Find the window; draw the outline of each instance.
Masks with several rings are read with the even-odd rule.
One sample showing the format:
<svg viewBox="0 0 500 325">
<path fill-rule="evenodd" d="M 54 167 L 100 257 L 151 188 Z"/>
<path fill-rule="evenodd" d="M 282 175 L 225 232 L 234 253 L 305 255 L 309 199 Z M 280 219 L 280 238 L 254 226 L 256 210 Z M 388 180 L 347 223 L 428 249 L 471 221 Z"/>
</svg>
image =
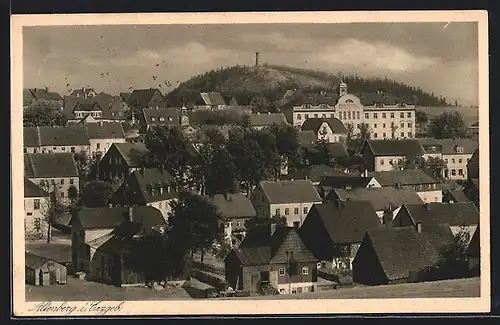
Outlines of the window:
<svg viewBox="0 0 500 325">
<path fill-rule="evenodd" d="M 37 148 L 34 148 L 33 151 L 33 153 L 37 153 Z"/>
<path fill-rule="evenodd" d="M 451 175 L 454 176 L 456 175 L 456 170 L 454 169 L 451 170 Z"/>
<path fill-rule="evenodd" d="M 309 267 L 302 267 L 302 275 L 308 275 L 308 270 L 309 272 L 308 268 Z"/>
<path fill-rule="evenodd" d="M 71 147 L 71 153 L 75 153 L 75 147 Z"/>
<path fill-rule="evenodd" d="M 345 110 L 343 113 L 343 119 L 347 119 L 347 113 Z"/>
<path fill-rule="evenodd" d="M 297 120 L 301 120 L 301 114 L 297 114 Z"/>
<path fill-rule="evenodd" d="M 412 116 L 411 112 L 408 112 L 407 115 L 408 118 L 411 118 Z"/>
<path fill-rule="evenodd" d="M 374 128 L 377 128 L 377 124 L 374 124 Z"/>
<path fill-rule="evenodd" d="M 383 135 L 383 138 L 386 138 L 386 133 L 384 131 Z"/>
<path fill-rule="evenodd" d="M 407 123 L 407 127 L 410 128 L 412 128 L 412 123 Z"/>
<path fill-rule="evenodd" d="M 289 215 L 289 208 L 285 208 L 285 215 Z"/>
<path fill-rule="evenodd" d="M 401 137 L 404 137 L 404 132 L 401 132 Z"/>
<path fill-rule="evenodd" d="M 408 137 L 411 138 L 412 137 L 412 133 L 410 132 L 408 132 Z"/>
<path fill-rule="evenodd" d="M 448 159 L 444 159 L 445 163 L 448 164 Z"/>
<path fill-rule="evenodd" d="M 463 169 L 459 169 L 458 171 L 458 175 L 463 176 Z"/>
<path fill-rule="evenodd" d="M 279 268 L 279 276 L 284 276 L 285 274 L 285 268 Z"/>
<path fill-rule="evenodd" d="M 466 160 L 468 164 L 470 160 L 470 159 L 471 158 L 467 158 Z"/>
<path fill-rule="evenodd" d="M 34 228 L 36 231 L 40 231 L 41 229 L 41 222 L 40 218 L 35 218 L 34 223 Z"/>
<path fill-rule="evenodd" d="M 462 163 L 462 159 L 460 157 L 458 161 L 460 163 Z"/>
<path fill-rule="evenodd" d="M 314 118 L 318 118 L 318 114 L 314 114 Z"/>
<path fill-rule="evenodd" d="M 369 114 L 367 113 L 365 113 L 365 119 L 368 119 L 369 118 Z"/>
<path fill-rule="evenodd" d="M 60 182 L 61 185 L 64 185 L 64 179 L 61 179 Z"/>
<path fill-rule="evenodd" d="M 27 153 L 27 148 L 23 148 L 23 153 Z"/>
<path fill-rule="evenodd" d="M 294 208 L 294 213 L 295 215 L 299 214 L 299 208 Z"/>
<path fill-rule="evenodd" d="M 97 149 L 100 149 L 100 143 L 97 143 L 96 145 Z"/>
<path fill-rule="evenodd" d="M 378 114 L 376 113 L 373 114 L 374 119 L 377 119 L 378 118 Z"/>
<path fill-rule="evenodd" d="M 382 118 L 386 118 L 386 113 L 382 113 Z"/>
<path fill-rule="evenodd" d="M 155 120 L 154 116 L 153 118 L 152 116 L 151 121 L 154 122 Z"/>
<path fill-rule="evenodd" d="M 384 160 L 382 159 L 380 159 L 380 165 L 384 165 Z"/>
<path fill-rule="evenodd" d="M 307 119 L 309 118 L 309 115 L 307 114 L 304 115 L 306 120 Z"/>
<path fill-rule="evenodd" d="M 357 124 L 357 128 L 359 129 L 360 128 L 360 124 Z"/>
<path fill-rule="evenodd" d="M 56 151 L 57 149 L 57 147 L 53 147 L 53 151 Z"/>
<path fill-rule="evenodd" d="M 30 212 L 27 213 L 28 216 L 32 216 L 32 213 Z"/>
<path fill-rule="evenodd" d="M 351 111 L 349 111 L 348 114 L 348 119 L 351 119 Z"/>
<path fill-rule="evenodd" d="M 74 184 L 74 182 L 73 178 L 70 178 L 69 180 L 69 184 L 72 185 Z"/>
<path fill-rule="evenodd" d="M 359 111 L 355 114 L 357 115 L 357 119 L 360 119 L 360 112 Z"/>
<path fill-rule="evenodd" d="M 308 208 L 306 207 L 303 208 L 303 213 L 306 214 L 308 213 Z"/>
<path fill-rule="evenodd" d="M 269 282 L 269 271 L 261 271 L 260 274 L 260 278 L 261 282 Z"/>
<path fill-rule="evenodd" d="M 61 192 L 60 195 L 61 198 L 64 198 L 65 196 L 64 192 Z"/>
<path fill-rule="evenodd" d="M 159 209 L 162 209 L 162 203 L 160 200 L 159 205 Z"/>
<path fill-rule="evenodd" d="M 394 118 L 394 113 L 391 113 L 390 116 L 392 118 Z"/>
<path fill-rule="evenodd" d="M 404 128 L 406 126 L 404 125 L 406 124 L 402 123 L 400 124 L 401 128 Z"/>
<path fill-rule="evenodd" d="M 377 138 L 377 133 L 374 133 L 374 138 Z"/>
<path fill-rule="evenodd" d="M 334 114 L 332 112 L 330 115 L 331 118 L 334 118 Z"/>
<path fill-rule="evenodd" d="M 393 164 L 393 160 L 389 160 L 389 164 L 392 165 Z"/>
<path fill-rule="evenodd" d="M 326 118 L 327 117 L 326 114 L 322 114 L 322 118 Z"/>
<path fill-rule="evenodd" d="M 159 121 L 164 121 L 164 117 L 159 117 Z"/>
<path fill-rule="evenodd" d="M 404 113 L 400 113 L 400 118 L 404 118 Z"/>
<path fill-rule="evenodd" d="M 452 163 L 455 163 L 455 158 L 452 158 Z"/>
<path fill-rule="evenodd" d="M 40 209 L 40 199 L 34 199 L 34 209 L 36 210 Z"/>
<path fill-rule="evenodd" d="M 280 214 L 280 209 L 279 208 L 275 210 L 275 214 L 279 216 Z"/>
<path fill-rule="evenodd" d="M 51 179 L 51 184 L 54 185 L 55 185 L 55 180 L 53 179 Z"/>
</svg>

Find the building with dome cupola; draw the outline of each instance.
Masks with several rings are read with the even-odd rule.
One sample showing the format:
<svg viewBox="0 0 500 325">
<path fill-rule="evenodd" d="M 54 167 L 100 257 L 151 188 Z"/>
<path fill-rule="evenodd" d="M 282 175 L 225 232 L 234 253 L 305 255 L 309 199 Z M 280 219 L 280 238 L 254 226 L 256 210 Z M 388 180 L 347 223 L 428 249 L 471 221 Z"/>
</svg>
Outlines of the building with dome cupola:
<svg viewBox="0 0 500 325">
<path fill-rule="evenodd" d="M 352 124 L 355 133 L 360 131 L 361 124 L 366 124 L 371 132 L 371 139 L 398 139 L 415 137 L 415 106 L 389 93 L 382 91 L 378 91 L 374 93 L 360 93 L 352 94 L 348 92 L 348 85 L 342 80 L 335 92 L 306 93 L 299 90 L 289 97 L 289 101 L 281 107 L 281 111 L 292 125 L 300 128 L 306 119 L 313 118 L 336 118 L 340 120 L 346 125 Z"/>
</svg>

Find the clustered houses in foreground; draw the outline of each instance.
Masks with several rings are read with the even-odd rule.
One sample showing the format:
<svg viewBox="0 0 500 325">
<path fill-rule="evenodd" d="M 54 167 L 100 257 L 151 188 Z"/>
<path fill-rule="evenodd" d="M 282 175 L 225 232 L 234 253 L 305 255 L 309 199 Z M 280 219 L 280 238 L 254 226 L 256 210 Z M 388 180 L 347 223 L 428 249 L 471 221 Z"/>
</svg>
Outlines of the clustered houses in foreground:
<svg viewBox="0 0 500 325">
<path fill-rule="evenodd" d="M 288 91 L 280 113 L 248 115 L 249 128 L 260 129 L 281 124 L 296 125 L 299 146 L 306 159 L 303 168 L 289 171 L 286 162 L 276 180 L 260 180 L 250 193 L 235 193 L 204 196 L 225 219 L 224 236 L 231 249 L 224 260 L 225 280 L 236 290 L 257 293 L 271 287 L 281 294 L 319 291 L 318 278 L 371 285 L 421 281 L 434 278 L 429 275 L 440 263 L 443 251 L 461 231 L 465 230 L 471 238 L 467 251 L 469 268 L 479 275 L 479 154 L 477 141 L 459 139 L 415 139 L 415 108 L 387 93 L 363 94 L 348 94 L 346 84 L 342 83 L 338 92 L 312 94 Z M 70 186 L 79 191 L 81 178 L 75 156 L 84 153 L 97 158 L 97 179 L 112 182 L 114 192 L 106 207 L 84 207 L 71 217 L 59 218 L 59 222 L 71 230 L 72 270 L 85 274 L 86 279 L 120 286 L 141 283 L 144 279 L 124 265 L 124 253 L 136 239 L 152 230 L 165 228 L 172 203 L 179 199 L 179 186 L 167 171 L 146 166 L 142 158 L 148 150 L 142 139 L 149 128 L 159 126 L 179 128 L 197 150 L 209 129 L 217 129 L 227 138 L 232 125 L 205 125 L 198 115 L 208 111 L 232 110 L 246 112 L 233 98 L 225 99 L 216 92 L 202 93 L 191 103 L 172 108 L 158 89 L 138 89 L 115 97 L 90 88 L 82 88 L 61 99 L 46 90 L 27 91 L 26 105 L 49 102 L 61 108 L 71 122 L 68 127 L 24 127 L 24 168 L 25 234 L 44 234 L 47 225 L 46 211 L 55 197 L 68 205 Z M 45 285 L 64 281 L 65 273 L 51 258 L 30 255 L 26 266 L 27 280 L 30 284 Z M 348 156 L 346 140 L 350 123 L 358 133 L 362 123 L 367 125 L 373 136 L 362 144 L 360 154 L 364 164 L 364 171 L 337 167 L 337 162 Z M 445 181 L 434 179 L 425 169 L 405 168 L 405 162 L 412 157 L 436 157 L 444 160 L 448 166 L 439 173 Z M 315 156 L 324 154 L 315 145 L 322 142 L 336 167 L 313 163 Z M 267 223 L 247 229 L 247 221 L 256 218 L 268 219 L 284 218 L 287 224 Z M 454 187 L 449 183 L 462 179 L 464 188 Z M 290 272 L 292 261 L 296 271 Z"/>
</svg>

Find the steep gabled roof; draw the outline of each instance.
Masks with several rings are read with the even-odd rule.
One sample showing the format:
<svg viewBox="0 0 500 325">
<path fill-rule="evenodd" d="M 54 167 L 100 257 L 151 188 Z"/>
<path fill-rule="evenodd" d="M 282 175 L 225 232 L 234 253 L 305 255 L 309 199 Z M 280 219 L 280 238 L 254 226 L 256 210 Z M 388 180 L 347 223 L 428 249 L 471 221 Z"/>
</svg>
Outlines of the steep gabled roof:
<svg viewBox="0 0 500 325">
<path fill-rule="evenodd" d="M 418 156 L 424 154 L 425 152 L 418 139 L 404 139 L 396 140 L 392 139 L 376 140 L 370 140 L 365 141 L 365 145 L 368 145 L 371 150 L 375 156 Z"/>
<path fill-rule="evenodd" d="M 333 158 L 345 157 L 349 155 L 348 154 L 346 147 L 343 143 L 339 142 L 334 142 L 336 143 L 328 143 L 327 142 L 326 147 L 330 154 Z M 304 150 L 311 153 L 318 152 L 318 147 L 314 144 L 305 144 L 307 145 L 302 145 L 303 150 Z"/>
<path fill-rule="evenodd" d="M 258 127 L 263 126 L 269 126 L 283 124 L 287 124 L 287 121 L 283 113 L 270 113 L 268 114 L 250 114 L 249 117 L 249 121 L 251 126 L 254 126 Z"/>
<path fill-rule="evenodd" d="M 132 143 L 126 142 L 124 143 L 114 143 L 110 146 L 115 146 L 118 151 L 122 156 L 126 162 L 130 167 L 139 167 L 143 164 L 139 156 L 148 151 L 144 143 Z"/>
<path fill-rule="evenodd" d="M 115 194 L 119 198 L 125 199 L 130 201 L 138 195 L 141 199 L 141 202 L 147 204 L 147 203 L 161 201 L 179 197 L 174 185 L 174 178 L 166 171 L 155 168 L 144 168 L 139 171 L 137 170 L 131 173 L 128 177 L 127 181 L 122 184 Z M 132 202 L 135 204 L 140 204 L 137 202 Z"/>
<path fill-rule="evenodd" d="M 426 148 L 426 153 L 433 153 L 432 147 L 436 147 L 438 151 L 444 154 L 457 154 L 456 147 L 458 146 L 463 148 L 463 154 L 473 154 L 475 150 L 479 148 L 479 144 L 477 140 L 469 139 L 445 139 L 423 138 L 419 138 L 418 140 L 422 146 Z"/>
<path fill-rule="evenodd" d="M 38 127 L 38 131 L 40 140 L 40 146 L 86 146 L 90 145 L 89 137 L 87 132 L 87 128 L 82 125 L 70 125 L 72 126 L 62 127 L 42 126 Z"/>
<path fill-rule="evenodd" d="M 347 130 L 345 126 L 340 119 L 333 118 L 309 118 L 305 120 L 301 127 L 301 131 L 307 131 L 309 130 L 314 132 L 317 134 L 322 124 L 326 122 L 335 134 L 347 134 Z"/>
<path fill-rule="evenodd" d="M 148 89 L 135 89 L 130 95 L 127 101 L 127 102 L 130 106 L 130 107 L 139 109 L 140 108 L 145 108 L 149 107 L 152 100 L 154 96 L 158 93 L 163 97 L 163 96 L 160 91 L 156 88 L 152 88 Z M 164 106 L 165 108 L 166 104 L 164 101 Z"/>
<path fill-rule="evenodd" d="M 430 184 L 434 184 L 439 183 L 422 169 L 406 169 L 404 170 L 383 171 L 375 172 L 369 172 L 368 175 L 375 178 L 382 186 L 394 186 L 398 184 L 401 185 L 415 185 Z"/>
<path fill-rule="evenodd" d="M 294 179 L 298 180 L 302 179 L 306 180 L 308 179 L 314 182 L 320 182 L 323 178 L 331 176 L 348 175 L 343 172 L 335 169 L 335 168 L 322 164 L 320 165 L 310 165 L 294 172 L 288 175 L 286 175 L 288 179 Z"/>
<path fill-rule="evenodd" d="M 73 112 L 78 111 L 92 112 L 93 111 L 102 111 L 102 109 L 98 103 L 97 102 L 93 102 L 85 103 L 78 102 L 73 109 Z"/>
<path fill-rule="evenodd" d="M 41 147 L 39 133 L 37 127 L 24 127 L 23 130 L 23 146 L 26 147 Z"/>
<path fill-rule="evenodd" d="M 385 274 L 389 280 L 394 280 L 408 278 L 411 272 L 418 271 L 434 266 L 440 261 L 440 255 L 437 249 L 427 240 L 416 231 L 414 227 L 389 228 L 381 227 L 382 228 L 369 229 L 362 244 L 372 245 L 379 262 Z"/>
<path fill-rule="evenodd" d="M 180 125 L 179 112 L 180 108 L 169 108 L 163 107 L 165 108 L 143 108 L 143 114 L 147 125 L 169 125 L 176 126 Z"/>
<path fill-rule="evenodd" d="M 366 188 L 373 177 L 353 176 L 349 174 L 334 176 L 327 176 L 322 179 L 319 184 L 321 187 L 326 186 L 326 187 L 339 188 L 345 189 L 348 188 Z"/>
<path fill-rule="evenodd" d="M 24 196 L 25 198 L 32 197 L 48 197 L 49 195 L 46 191 L 41 188 L 36 184 L 31 181 L 25 177 L 24 180 Z"/>
<path fill-rule="evenodd" d="M 104 93 L 100 93 L 93 97 L 89 97 L 85 98 L 81 97 L 77 97 L 73 95 L 68 96 L 64 96 L 64 107 L 63 111 L 66 116 L 73 118 L 74 116 L 73 112 L 77 105 L 81 105 L 88 108 L 97 103 L 98 107 L 95 108 L 95 110 L 101 110 L 104 118 L 110 117 L 110 111 L 109 109 L 114 99 L 112 95 Z"/>
<path fill-rule="evenodd" d="M 432 225 L 446 223 L 451 226 L 472 225 L 479 225 L 479 212 L 476 207 L 472 202 L 448 203 L 442 203 L 432 202 L 434 203 L 412 204 L 405 204 L 405 207 L 414 222 L 422 222 L 422 224 L 428 224 Z"/>
<path fill-rule="evenodd" d="M 37 255 L 27 251 L 25 251 L 25 266 L 29 268 L 34 270 L 48 262 L 50 259 L 40 256 Z"/>
<path fill-rule="evenodd" d="M 44 178 L 67 177 L 78 177 L 78 170 L 72 153 L 29 153 L 24 155 L 24 162 L 25 168 L 24 172 L 25 177 L 32 178 Z"/>
<path fill-rule="evenodd" d="M 96 208 L 83 208 L 78 211 L 76 215 L 78 221 L 83 229 L 108 229 L 117 228 L 121 226 L 125 223 L 129 222 L 129 208 L 125 207 L 115 207 L 111 208 L 105 207 L 100 207 Z M 161 225 L 165 225 L 165 220 L 160 210 L 150 206 L 137 206 L 132 208 L 132 222 L 140 224 L 145 228 Z M 71 223 L 75 222 L 73 219 Z"/>
<path fill-rule="evenodd" d="M 313 106 L 317 106 L 322 104 L 326 104 L 330 106 L 334 106 L 337 103 L 339 96 L 336 92 L 310 93 L 305 93 L 299 90 L 292 93 L 282 99 L 283 102 L 286 102 L 282 105 L 285 107 L 300 106 L 304 104 L 309 104 Z"/>
<path fill-rule="evenodd" d="M 314 133 L 314 131 L 307 130 L 309 131 L 299 131 L 298 134 L 298 141 L 301 146 L 306 145 L 311 145 L 315 144 L 318 140 L 317 134 Z"/>
<path fill-rule="evenodd" d="M 295 180 L 291 181 L 262 181 L 259 183 L 270 203 L 271 204 L 300 203 L 298 202 L 321 202 L 321 198 L 310 180 Z"/>
<path fill-rule="evenodd" d="M 403 103 L 408 102 L 403 99 L 386 92 L 366 92 L 362 93 L 358 93 L 354 95 L 359 98 L 363 106 L 372 106 L 376 104 L 395 105 L 399 103 Z"/>
<path fill-rule="evenodd" d="M 398 189 L 391 187 L 375 187 L 371 188 L 354 188 L 349 190 L 343 189 L 334 189 L 328 194 L 327 199 L 328 200 L 339 198 L 344 201 L 350 200 L 355 201 L 370 201 L 376 211 L 381 211 L 391 207 L 396 208 L 408 204 L 422 204 L 423 202 L 417 193 L 413 189 L 405 188 Z"/>
<path fill-rule="evenodd" d="M 333 243 L 340 244 L 354 243 L 361 242 L 367 229 L 382 227 L 375 210 L 370 202 L 364 201 L 350 201 L 348 202 L 328 202 L 313 205 L 311 209 L 315 211 L 321 220 L 325 229 Z M 315 212 L 310 212 L 311 216 Z"/>
<path fill-rule="evenodd" d="M 109 123 L 102 123 L 102 125 L 98 123 L 90 123 L 86 125 L 88 133 L 89 139 L 125 139 L 124 131 L 121 123 L 116 123 L 113 122 Z"/>
<path fill-rule="evenodd" d="M 207 196 L 203 196 L 216 206 L 218 211 L 226 218 L 233 218 L 252 217 L 256 216 L 256 212 L 251 202 L 245 195 L 241 194 L 227 194 L 227 198 L 220 194 L 218 194 L 211 197 Z"/>
<path fill-rule="evenodd" d="M 194 105 L 207 105 L 211 106 L 226 105 L 225 101 L 222 95 L 218 92 L 203 92 L 198 96 L 196 97 Z"/>
</svg>

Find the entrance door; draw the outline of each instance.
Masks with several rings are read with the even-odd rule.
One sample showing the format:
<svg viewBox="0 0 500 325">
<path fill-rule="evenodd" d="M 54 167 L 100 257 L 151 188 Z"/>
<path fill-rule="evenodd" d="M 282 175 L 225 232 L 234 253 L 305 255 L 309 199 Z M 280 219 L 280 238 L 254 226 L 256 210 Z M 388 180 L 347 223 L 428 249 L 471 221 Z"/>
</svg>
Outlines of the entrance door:
<svg viewBox="0 0 500 325">
<path fill-rule="evenodd" d="M 44 285 L 43 276 L 44 275 L 42 270 L 40 268 L 38 278 L 39 282 L 38 280 L 40 286 L 43 286 Z"/>
</svg>

